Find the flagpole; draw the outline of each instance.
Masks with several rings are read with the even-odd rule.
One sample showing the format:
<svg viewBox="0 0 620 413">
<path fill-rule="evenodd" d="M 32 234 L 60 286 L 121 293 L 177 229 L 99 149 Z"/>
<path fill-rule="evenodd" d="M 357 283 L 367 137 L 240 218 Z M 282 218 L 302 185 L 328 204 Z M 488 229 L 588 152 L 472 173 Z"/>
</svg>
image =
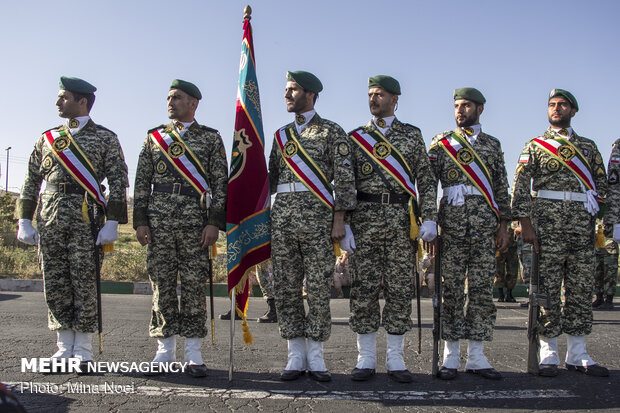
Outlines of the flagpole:
<svg viewBox="0 0 620 413">
<path fill-rule="evenodd" d="M 234 324 L 236 317 L 236 292 L 234 288 L 231 295 L 231 302 L 230 325 L 230 342 L 229 365 L 229 381 L 232 381 L 233 371 L 233 354 L 234 332 L 235 328 Z"/>
</svg>

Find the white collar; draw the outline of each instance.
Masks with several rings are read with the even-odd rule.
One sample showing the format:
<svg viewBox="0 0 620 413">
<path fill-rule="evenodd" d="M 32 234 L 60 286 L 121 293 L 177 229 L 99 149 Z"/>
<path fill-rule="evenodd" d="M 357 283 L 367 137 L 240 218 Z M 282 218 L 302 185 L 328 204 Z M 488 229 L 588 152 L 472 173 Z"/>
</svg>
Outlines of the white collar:
<svg viewBox="0 0 620 413">
<path fill-rule="evenodd" d="M 72 135 L 77 133 L 78 132 L 87 124 L 90 119 L 90 115 L 85 115 L 87 116 L 83 116 L 67 119 L 66 118 L 65 125 Z M 77 120 L 79 125 L 78 127 L 72 128 L 71 129 L 70 124 L 71 120 Z"/>
<path fill-rule="evenodd" d="M 395 118 L 395 115 L 392 115 L 392 116 L 380 118 L 385 122 L 385 126 L 384 127 L 380 127 L 377 123 L 378 117 L 374 116 L 372 120 L 376 127 L 380 130 L 382 134 L 385 134 L 389 129 L 391 126 Z"/>
<path fill-rule="evenodd" d="M 573 131 L 572 127 L 568 126 L 570 127 L 564 128 L 557 128 L 551 127 L 552 130 L 559 134 L 559 131 L 562 129 L 566 129 L 568 133 L 568 137 L 567 135 L 565 138 L 569 139 L 568 138 L 572 137 L 573 133 Z M 564 137 L 563 135 L 560 136 L 562 136 Z"/>
<path fill-rule="evenodd" d="M 173 123 L 174 126 L 176 131 L 178 132 L 180 136 L 183 136 L 191 125 L 195 122 L 193 121 L 189 122 L 185 122 L 174 120 Z M 179 123 L 184 126 L 183 127 L 182 129 L 177 127 L 177 123 Z"/>
<path fill-rule="evenodd" d="M 300 114 L 296 114 L 294 123 L 297 131 L 299 133 L 301 133 L 307 126 L 316 113 L 316 109 L 311 109 L 311 110 Z M 300 115 L 304 117 L 305 121 L 301 124 L 298 124 L 296 119 Z"/>
</svg>

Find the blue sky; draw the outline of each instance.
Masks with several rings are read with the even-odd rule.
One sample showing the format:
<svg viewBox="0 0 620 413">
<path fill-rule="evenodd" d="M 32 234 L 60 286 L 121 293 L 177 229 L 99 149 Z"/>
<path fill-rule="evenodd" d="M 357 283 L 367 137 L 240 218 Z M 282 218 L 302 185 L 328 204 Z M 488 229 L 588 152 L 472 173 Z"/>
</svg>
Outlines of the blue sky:
<svg viewBox="0 0 620 413">
<path fill-rule="evenodd" d="M 617 79 L 620 65 L 620 27 L 616 20 L 620 10 L 619 1 L 416 1 L 299 1 L 264 0 L 252 2 L 254 38 L 267 153 L 271 147 L 274 130 L 291 121 L 283 100 L 286 70 L 309 69 L 321 79 L 325 88 L 316 105 L 319 114 L 340 124 L 347 131 L 368 122 L 367 77 L 385 73 L 399 79 L 403 93 L 396 114 L 399 119 L 420 127 L 428 145 L 433 135 L 454 127 L 452 96 L 454 88 L 469 86 L 478 87 L 488 99 L 481 120 L 483 130 L 501 139 L 510 183 L 523 144 L 547 128 L 546 105 L 548 92 L 555 87 L 569 89 L 577 98 L 581 108 L 572 122 L 577 133 L 595 140 L 607 161 L 613 141 L 620 137 L 613 122 L 620 114 L 614 103 L 620 94 L 620 83 Z M 193 81 L 204 94 L 196 115 L 199 122 L 220 130 L 230 156 L 233 132 L 244 1 L 117 1 L 55 1 L 4 2 L 0 5 L 4 60 L 2 72 L 4 98 L 0 102 L 4 131 L 1 141 L 2 189 L 5 185 L 6 147 L 10 146 L 9 190 L 20 190 L 31 150 L 40 133 L 61 123 L 55 105 L 60 75 L 82 77 L 98 87 L 97 100 L 91 114 L 93 120 L 118 133 L 129 169 L 132 196 L 138 154 L 148 129 L 167 122 L 166 95 L 172 78 Z"/>
</svg>

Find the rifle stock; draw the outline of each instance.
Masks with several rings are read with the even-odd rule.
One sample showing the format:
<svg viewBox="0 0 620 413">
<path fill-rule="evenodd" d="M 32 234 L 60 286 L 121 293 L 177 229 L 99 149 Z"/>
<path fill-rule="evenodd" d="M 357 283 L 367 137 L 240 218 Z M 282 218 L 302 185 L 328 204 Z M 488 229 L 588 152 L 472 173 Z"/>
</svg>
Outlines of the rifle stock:
<svg viewBox="0 0 620 413">
<path fill-rule="evenodd" d="M 441 315 L 442 293 L 442 284 L 441 261 L 442 241 L 439 235 L 437 238 L 437 249 L 435 257 L 435 268 L 434 285 L 435 287 L 433 297 L 433 348 L 432 371 L 432 375 L 436 377 L 439 370 L 441 333 Z"/>
</svg>

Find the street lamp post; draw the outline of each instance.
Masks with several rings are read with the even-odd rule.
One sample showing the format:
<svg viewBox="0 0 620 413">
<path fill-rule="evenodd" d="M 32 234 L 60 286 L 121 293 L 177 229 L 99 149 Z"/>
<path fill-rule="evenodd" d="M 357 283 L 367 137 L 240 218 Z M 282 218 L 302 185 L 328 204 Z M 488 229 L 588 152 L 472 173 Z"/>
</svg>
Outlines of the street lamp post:
<svg viewBox="0 0 620 413">
<path fill-rule="evenodd" d="M 9 148 L 6 148 L 7 155 L 6 164 L 6 179 L 5 192 L 9 193 L 8 192 L 9 173 L 9 153 L 12 147 L 7 147 Z"/>
</svg>

